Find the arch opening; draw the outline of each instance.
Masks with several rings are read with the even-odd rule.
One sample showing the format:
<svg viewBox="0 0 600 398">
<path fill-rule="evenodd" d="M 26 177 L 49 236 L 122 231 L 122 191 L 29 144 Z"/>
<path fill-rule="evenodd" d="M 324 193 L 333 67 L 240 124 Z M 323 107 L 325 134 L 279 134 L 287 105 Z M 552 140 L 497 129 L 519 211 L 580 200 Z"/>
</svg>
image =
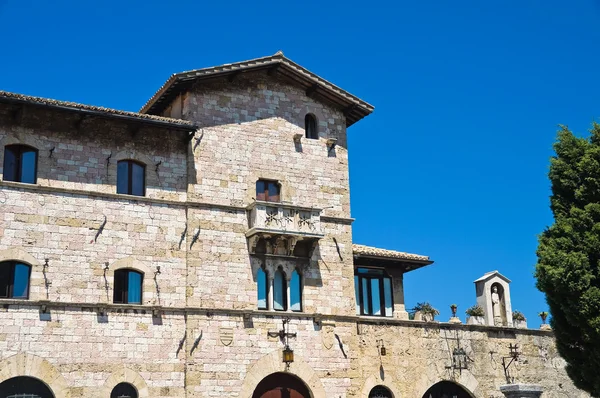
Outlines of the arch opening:
<svg viewBox="0 0 600 398">
<path fill-rule="evenodd" d="M 123 381 L 122 383 L 117 384 L 114 388 L 111 393 L 111 398 L 138 398 L 137 389 L 132 385 Z"/>
<path fill-rule="evenodd" d="M 24 376 L 20 376 L 6 380 L 0 384 L 0 397 L 5 398 L 54 398 L 54 395 L 48 386 L 42 381 L 36 378 Z"/>
<path fill-rule="evenodd" d="M 449 381 L 440 381 L 428 389 L 425 393 L 422 398 L 474 398 L 474 396 L 463 387 L 456 383 Z"/>
<path fill-rule="evenodd" d="M 394 396 L 390 390 L 387 387 L 380 385 L 373 387 L 369 393 L 369 394 L 368 398 L 394 398 Z"/>
<path fill-rule="evenodd" d="M 258 384 L 253 393 L 252 398 L 312 398 L 312 395 L 309 389 L 303 381 L 297 377 L 289 373 L 277 372 L 266 377 Z"/>
</svg>

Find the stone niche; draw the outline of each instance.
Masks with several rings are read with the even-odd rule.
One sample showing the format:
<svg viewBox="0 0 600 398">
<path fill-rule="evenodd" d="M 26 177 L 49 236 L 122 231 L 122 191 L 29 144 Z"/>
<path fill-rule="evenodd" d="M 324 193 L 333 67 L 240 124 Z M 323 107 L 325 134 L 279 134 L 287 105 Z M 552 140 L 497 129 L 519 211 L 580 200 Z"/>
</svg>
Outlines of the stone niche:
<svg viewBox="0 0 600 398">
<path fill-rule="evenodd" d="M 477 304 L 484 309 L 485 324 L 490 326 L 509 327 L 513 327 L 511 300 L 510 297 L 510 289 L 509 285 L 511 281 L 497 271 L 493 271 L 485 274 L 474 282 L 476 288 Z"/>
</svg>

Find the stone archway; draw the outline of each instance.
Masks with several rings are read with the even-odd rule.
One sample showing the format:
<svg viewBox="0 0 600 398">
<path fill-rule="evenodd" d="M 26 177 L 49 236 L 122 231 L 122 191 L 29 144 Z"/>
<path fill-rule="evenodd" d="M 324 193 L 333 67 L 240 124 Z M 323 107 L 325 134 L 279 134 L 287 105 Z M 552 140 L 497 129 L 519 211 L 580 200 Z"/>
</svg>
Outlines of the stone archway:
<svg viewBox="0 0 600 398">
<path fill-rule="evenodd" d="M 312 398 L 328 398 L 319 377 L 309 365 L 296 353 L 294 362 L 290 364 L 289 369 L 286 369 L 286 365 L 282 361 L 282 350 L 279 349 L 263 357 L 257 361 L 248 369 L 241 388 L 239 398 L 252 398 L 254 392 L 261 381 L 274 373 L 286 373 L 292 375 L 301 380 L 309 390 Z"/>
<path fill-rule="evenodd" d="M 389 391 L 393 398 L 400 398 L 401 396 L 395 380 L 391 376 L 385 375 L 385 381 L 379 373 L 371 376 L 366 379 L 363 385 L 361 392 L 361 397 L 369 397 L 375 388 L 379 387 L 383 387 Z"/>
<path fill-rule="evenodd" d="M 55 398 L 54 395 L 48 386 L 42 381 L 36 378 L 25 376 L 19 376 L 3 381 L 5 382 L 0 383 L 0 397 L 4 398 L 21 397 L 25 396 L 33 398 Z"/>
<path fill-rule="evenodd" d="M 8 380 L 23 376 L 33 378 L 39 380 L 50 389 L 54 398 L 70 398 L 70 391 L 65 379 L 57 369 L 46 360 L 35 355 L 24 353 L 20 353 L 0 361 L 0 384 Z"/>
<path fill-rule="evenodd" d="M 132 385 L 137 391 L 138 398 L 144 398 L 149 397 L 149 393 L 147 385 L 144 379 L 136 372 L 123 366 L 121 366 L 115 370 L 114 370 L 106 380 L 103 386 L 99 391 L 98 398 L 103 398 L 110 397 L 113 390 L 117 385 L 125 383 Z"/>
<path fill-rule="evenodd" d="M 437 383 L 432 386 L 423 394 L 422 398 L 444 398 L 448 397 L 457 398 L 475 398 L 474 395 L 461 385 L 451 381 L 444 380 Z"/>
</svg>

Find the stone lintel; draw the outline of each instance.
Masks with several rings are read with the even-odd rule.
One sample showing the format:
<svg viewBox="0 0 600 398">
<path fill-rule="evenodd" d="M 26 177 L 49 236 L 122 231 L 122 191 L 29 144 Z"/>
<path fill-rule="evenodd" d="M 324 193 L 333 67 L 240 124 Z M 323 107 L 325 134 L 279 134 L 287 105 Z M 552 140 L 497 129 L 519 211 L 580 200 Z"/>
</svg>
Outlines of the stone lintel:
<svg viewBox="0 0 600 398">
<path fill-rule="evenodd" d="M 500 391 L 508 398 L 537 398 L 541 397 L 543 390 L 540 385 L 528 384 L 511 384 L 500 386 Z"/>
</svg>

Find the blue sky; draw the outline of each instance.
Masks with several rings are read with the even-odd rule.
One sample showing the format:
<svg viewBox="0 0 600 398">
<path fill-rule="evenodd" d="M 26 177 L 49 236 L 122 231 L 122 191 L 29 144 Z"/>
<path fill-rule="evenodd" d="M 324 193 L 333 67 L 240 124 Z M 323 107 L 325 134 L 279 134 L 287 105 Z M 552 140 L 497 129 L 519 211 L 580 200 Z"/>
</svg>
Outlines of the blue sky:
<svg viewBox="0 0 600 398">
<path fill-rule="evenodd" d="M 600 117 L 599 31 L 600 1 L 545 1 L 377 2 L 321 1 L 285 2 L 118 1 L 106 0 L 101 2 L 0 0 L 3 46 L 0 67 L 0 89 L 136 111 L 172 73 L 263 56 L 281 50 L 293 60 L 376 106 L 374 113 L 349 129 L 354 242 L 430 255 L 436 264 L 408 274 L 405 279 L 407 305 L 427 300 L 442 311 L 441 320 L 448 320 L 450 303 L 458 304 L 460 313 L 475 302 L 474 279 L 495 268 L 511 279 L 513 309 L 519 309 L 528 317 L 530 328 L 539 326 L 538 312 L 546 309 L 543 295 L 535 289 L 534 270 L 537 236 L 552 220 L 548 207 L 549 185 L 546 174 L 558 124 L 567 124 L 578 134 L 586 134 L 592 122 Z"/>
</svg>

